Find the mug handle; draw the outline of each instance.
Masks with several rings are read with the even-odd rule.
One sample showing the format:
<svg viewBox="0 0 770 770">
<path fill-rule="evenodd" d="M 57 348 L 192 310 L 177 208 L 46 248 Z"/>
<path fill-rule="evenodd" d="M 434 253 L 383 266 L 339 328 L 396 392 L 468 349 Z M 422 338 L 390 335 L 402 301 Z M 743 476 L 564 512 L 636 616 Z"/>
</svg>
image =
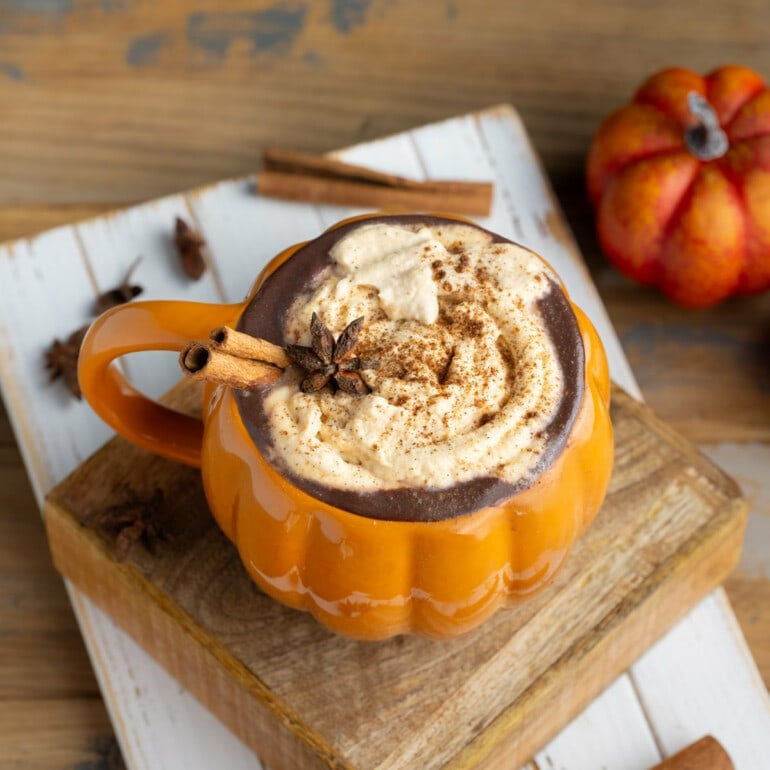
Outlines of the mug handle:
<svg viewBox="0 0 770 770">
<path fill-rule="evenodd" d="M 116 357 L 135 352 L 153 350 L 181 351 L 191 340 L 207 340 L 212 328 L 234 323 L 243 308 L 242 304 L 225 305 L 177 301 L 146 301 L 121 305 L 104 313 L 93 322 L 82 343 L 78 361 L 78 375 L 82 393 L 98 415 L 121 435 L 133 443 L 161 456 L 200 468 L 203 431 L 202 420 L 178 412 L 150 399 L 134 388 L 112 362 Z"/>
</svg>

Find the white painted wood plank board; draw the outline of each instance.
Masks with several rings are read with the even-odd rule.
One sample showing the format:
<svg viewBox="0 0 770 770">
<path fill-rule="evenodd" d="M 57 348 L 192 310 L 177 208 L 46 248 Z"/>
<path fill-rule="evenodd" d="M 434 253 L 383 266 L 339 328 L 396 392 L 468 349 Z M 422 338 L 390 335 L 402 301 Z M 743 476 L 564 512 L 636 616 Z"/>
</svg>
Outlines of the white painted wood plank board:
<svg viewBox="0 0 770 770">
<path fill-rule="evenodd" d="M 152 736 L 146 735 L 145 729 L 142 725 L 151 722 L 156 722 L 158 715 L 153 712 L 157 710 L 165 710 L 173 716 L 172 720 L 178 730 L 182 741 L 189 742 L 189 746 L 196 746 L 201 743 L 203 754 L 194 749 L 187 759 L 186 767 L 239 766 L 228 760 L 224 765 L 215 760 L 213 764 L 207 761 L 206 756 L 207 747 L 218 741 L 217 728 L 222 729 L 215 721 L 204 712 L 203 724 L 193 725 L 186 721 L 185 711 L 183 705 L 174 703 L 170 693 L 174 688 L 174 683 L 170 681 L 168 692 L 163 691 L 163 687 L 159 687 L 156 694 L 151 688 L 164 678 L 158 677 L 152 669 L 153 664 L 148 667 L 146 657 L 142 651 L 137 648 L 137 655 L 136 660 L 132 660 L 133 653 L 130 649 L 133 642 L 128 641 L 129 651 L 125 655 L 123 650 L 118 647 L 116 659 L 106 669 L 109 674 L 114 674 L 115 664 L 119 668 L 122 660 L 128 664 L 124 666 L 128 671 L 122 692 L 116 697 L 112 697 L 108 687 L 107 697 L 115 714 L 119 734 L 125 738 L 125 726 L 121 730 L 121 721 L 130 719 L 132 723 L 133 733 L 136 737 L 136 742 L 139 747 L 152 746 Z M 100 617 L 101 613 L 95 612 L 81 606 L 81 615 L 85 617 L 91 614 L 96 620 L 96 628 L 86 629 L 86 634 L 101 648 L 108 649 L 119 636 L 111 627 L 110 621 Z M 161 755 L 153 746 L 151 758 L 145 758 L 152 765 L 145 765 L 142 760 L 143 754 L 127 751 L 132 766 L 140 767 L 169 768 L 183 765 L 178 764 L 179 752 L 170 747 L 168 757 L 165 749 Z M 154 704 L 151 698 L 142 705 L 138 705 L 138 713 L 133 715 L 125 713 L 124 699 L 140 701 L 139 697 L 134 697 L 130 688 L 136 685 L 142 677 L 137 678 L 136 671 L 132 671 L 132 667 L 147 675 L 147 685 L 159 700 Z M 227 213 L 229 208 L 224 207 L 217 213 L 217 205 L 214 198 L 209 200 L 211 220 L 216 221 L 217 217 Z M 588 735 L 581 731 L 579 739 L 580 744 L 596 745 L 595 736 Z M 233 758 L 237 753 L 237 748 L 224 749 L 225 754 L 219 756 L 229 756 L 228 751 L 233 751 Z M 497 110 L 494 116 L 496 120 L 506 120 Z M 289 238 L 282 241 L 280 246 L 285 246 L 289 242 L 296 239 Z M 207 237 L 212 238 L 211 234 L 205 226 L 204 231 Z M 281 207 L 288 205 L 299 205 L 280 203 Z M 314 228 L 308 235 L 316 233 Z M 387 171 L 392 167 L 383 166 Z M 135 742 L 124 740 L 126 744 Z M 7 378 L 4 374 L 4 385 Z M 116 680 L 113 675 L 110 681 Z M 139 693 L 143 691 L 139 685 Z M 241 746 L 236 742 L 233 746 Z M 228 738 L 235 741 L 229 734 Z M 196 741 L 196 737 L 202 740 Z M 105 635 L 100 638 L 99 634 Z M 127 750 L 132 747 L 126 746 Z M 717 635 L 719 633 L 717 624 Z"/>
<path fill-rule="evenodd" d="M 64 339 L 73 331 L 90 321 L 94 295 L 94 286 L 71 228 L 58 228 L 34 238 L 17 242 L 0 249 L 0 376 L 8 409 L 38 501 L 54 483 L 65 476 L 92 453 L 95 447 L 107 440 L 112 433 L 96 416 L 86 402 L 74 400 L 60 381 L 49 384 L 44 364 L 44 352 L 55 336 Z"/>
<path fill-rule="evenodd" d="M 427 178 L 436 178 L 441 175 L 452 179 L 493 182 L 496 175 L 481 137 L 476 120 L 470 115 L 442 123 L 430 124 L 411 131 L 410 135 L 421 160 Z M 520 236 L 516 219 L 512 215 L 506 200 L 509 191 L 503 185 L 495 184 L 490 215 L 485 217 L 474 217 L 474 221 L 490 230 L 513 240 Z"/>
<path fill-rule="evenodd" d="M 331 157 L 335 157 L 352 164 L 362 165 L 382 172 L 420 179 L 424 179 L 424 172 L 414 149 L 408 132 L 400 133 L 360 143 L 356 145 L 327 153 Z"/>
<path fill-rule="evenodd" d="M 367 212 L 367 210 L 333 205 L 317 205 L 316 210 L 322 225 L 321 229 L 325 229 L 342 220 L 357 216 Z"/>
<path fill-rule="evenodd" d="M 425 177 L 435 179 L 445 179 L 484 182 L 493 182 L 493 171 L 485 148 L 482 144 L 475 117 L 471 115 L 465 115 L 441 122 L 430 124 L 411 130 L 409 135 L 418 153 Z M 490 217 L 482 218 L 474 219 L 485 226 L 494 227 Z"/>
<path fill-rule="evenodd" d="M 224 298 L 218 289 L 213 271 L 208 269 L 197 282 L 185 275 L 174 241 L 175 223 L 177 215 L 191 224 L 191 215 L 183 195 L 176 195 L 77 225 L 75 229 L 89 264 L 99 293 L 120 284 L 129 268 L 138 257 L 142 259 L 131 276 L 131 282 L 142 285 L 144 289 L 138 300 L 167 299 L 180 299 L 203 302 L 222 302 Z M 153 397 L 159 397 L 181 378 L 177 356 L 167 352 L 144 352 L 125 357 L 122 363 L 131 381 L 142 391 Z"/>
</svg>

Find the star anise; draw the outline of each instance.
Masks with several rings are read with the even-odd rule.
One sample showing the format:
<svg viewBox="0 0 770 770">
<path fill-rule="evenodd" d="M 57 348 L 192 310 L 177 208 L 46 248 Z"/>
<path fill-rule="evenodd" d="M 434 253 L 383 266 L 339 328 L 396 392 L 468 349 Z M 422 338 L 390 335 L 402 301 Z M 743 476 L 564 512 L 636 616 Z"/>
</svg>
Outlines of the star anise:
<svg viewBox="0 0 770 770">
<path fill-rule="evenodd" d="M 311 319 L 311 347 L 292 345 L 286 347 L 287 356 L 308 374 L 302 381 L 300 387 L 304 393 L 316 393 L 332 381 L 344 392 L 356 395 L 363 395 L 370 392 L 370 388 L 361 376 L 363 370 L 376 367 L 378 362 L 353 356 L 355 346 L 364 321 L 363 317 L 356 319 L 347 326 L 336 341 L 328 328 L 314 312 Z"/>
<path fill-rule="evenodd" d="M 123 561 L 134 544 L 140 540 L 150 553 L 155 554 L 158 542 L 170 539 L 157 522 L 157 515 L 163 501 L 164 495 L 161 489 L 155 488 L 151 496 L 143 497 L 129 487 L 124 487 L 122 500 L 94 514 L 85 521 L 87 525 L 115 538 L 115 556 L 118 561 Z"/>
<path fill-rule="evenodd" d="M 77 374 L 79 352 L 82 341 L 91 324 L 87 324 L 72 332 L 63 343 L 57 337 L 45 352 L 45 365 L 49 373 L 49 378 L 52 382 L 61 376 L 72 395 L 79 399 L 82 397 Z"/>
<path fill-rule="evenodd" d="M 51 382 L 61 377 L 73 396 L 80 400 L 82 396 L 77 375 L 79 350 L 84 337 L 89 328 L 90 324 L 86 324 L 71 333 L 63 343 L 57 337 L 45 351 L 45 365 L 49 373 Z M 93 314 L 98 315 L 107 310 L 130 301 L 143 292 L 143 287 L 130 282 L 131 276 L 141 261 L 139 256 L 128 269 L 123 279 L 119 285 L 100 294 L 95 301 L 93 308 Z"/>
</svg>

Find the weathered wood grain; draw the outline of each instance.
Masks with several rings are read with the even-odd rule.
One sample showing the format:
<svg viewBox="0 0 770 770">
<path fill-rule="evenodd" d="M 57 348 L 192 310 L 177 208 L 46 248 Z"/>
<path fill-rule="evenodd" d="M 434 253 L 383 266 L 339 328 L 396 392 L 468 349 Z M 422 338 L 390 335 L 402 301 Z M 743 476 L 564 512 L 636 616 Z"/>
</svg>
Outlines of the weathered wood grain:
<svg viewBox="0 0 770 770">
<path fill-rule="evenodd" d="M 660 297 L 656 292 L 635 285 L 613 274 L 605 278 L 603 294 L 611 317 L 646 399 L 659 415 L 695 442 L 711 444 L 729 440 L 770 443 L 770 293 L 752 297 L 735 298 L 713 309 L 694 311 L 676 306 Z"/>
<path fill-rule="evenodd" d="M 617 390 L 612 410 L 617 444 L 615 469 L 608 498 L 596 522 L 577 546 L 553 586 L 526 603 L 498 613 L 479 630 L 460 639 L 439 643 L 405 636 L 379 644 L 354 643 L 326 632 L 309 616 L 283 608 L 259 592 L 248 579 L 233 548 L 216 527 L 207 510 L 196 472 L 141 451 L 115 438 L 53 491 L 46 504 L 49 536 L 56 566 L 106 610 L 272 766 L 278 768 L 334 766 L 356 768 L 510 767 L 523 762 L 620 673 L 691 606 L 721 580 L 738 560 L 746 512 L 733 483 L 685 442 L 653 418 L 645 408 Z M 159 520 L 174 539 L 155 556 L 136 546 L 125 563 L 115 562 L 112 540 L 83 525 L 97 512 L 118 499 L 126 484 L 143 495 L 160 486 L 167 500 Z M 177 387 L 174 403 L 196 403 L 200 392 L 185 383 Z M 433 715 L 428 722 L 408 718 L 417 713 Z"/>
<path fill-rule="evenodd" d="M 125 767 L 103 703 L 99 697 L 68 699 L 0 699 L 0 755 L 5 768 L 33 767 L 37 770 L 60 770 L 64 768 L 121 770 Z M 30 762 L 30 756 L 34 757 L 34 766 Z"/>
<path fill-rule="evenodd" d="M 274 0 L 196 0 L 109 2 L 37 2 L 18 0 L 3 4 L 3 48 L 0 81 L 12 100 L 0 127 L 0 199 L 57 201 L 144 199 L 257 169 L 261 148 L 270 145 L 323 151 L 507 100 L 519 105 L 549 172 L 556 175 L 578 168 L 600 117 L 624 101 L 647 74 L 671 63 L 705 69 L 733 60 L 770 73 L 770 55 L 765 44 L 770 24 L 767 6 L 754 0 L 699 3 L 697 16 L 687 6 L 656 0 L 641 4 L 574 3 L 569 0 L 545 0 L 535 7 L 496 0 L 423 2 L 279 3 Z"/>
</svg>

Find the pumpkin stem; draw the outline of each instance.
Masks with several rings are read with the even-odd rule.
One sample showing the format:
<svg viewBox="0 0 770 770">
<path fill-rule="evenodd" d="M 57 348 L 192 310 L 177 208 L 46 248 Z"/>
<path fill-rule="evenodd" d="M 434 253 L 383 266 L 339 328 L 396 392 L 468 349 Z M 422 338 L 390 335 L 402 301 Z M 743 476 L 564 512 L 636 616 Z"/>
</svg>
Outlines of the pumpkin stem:
<svg viewBox="0 0 770 770">
<path fill-rule="evenodd" d="M 709 161 L 723 156 L 729 148 L 729 142 L 726 134 L 720 126 L 715 111 L 705 98 L 696 92 L 688 92 L 687 101 L 688 109 L 698 122 L 686 130 L 684 138 L 687 149 L 700 160 Z"/>
</svg>

